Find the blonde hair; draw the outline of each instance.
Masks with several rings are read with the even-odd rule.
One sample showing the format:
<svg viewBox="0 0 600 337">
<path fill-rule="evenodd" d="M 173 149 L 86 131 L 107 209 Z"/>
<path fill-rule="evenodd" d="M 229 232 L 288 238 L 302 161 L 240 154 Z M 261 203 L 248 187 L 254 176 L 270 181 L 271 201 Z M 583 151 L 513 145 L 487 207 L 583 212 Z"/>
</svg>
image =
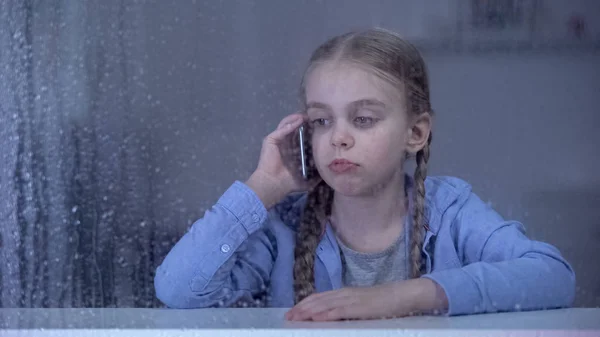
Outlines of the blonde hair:
<svg viewBox="0 0 600 337">
<path fill-rule="evenodd" d="M 300 95 L 305 104 L 305 79 L 315 66 L 325 62 L 338 61 L 348 62 L 361 66 L 365 66 L 376 75 L 394 85 L 406 99 L 408 113 L 414 115 L 432 113 L 429 96 L 429 86 L 425 63 L 419 51 L 411 44 L 392 32 L 383 29 L 375 28 L 364 31 L 347 33 L 330 39 L 317 48 L 312 55 L 302 81 Z M 317 187 L 309 191 L 301 222 L 297 232 L 295 249 L 294 280 L 295 302 L 297 303 L 314 292 L 314 265 L 316 249 L 324 230 L 323 226 L 331 214 L 333 195 L 333 189 L 322 181 Z M 418 278 L 421 274 L 422 228 L 427 226 L 425 222 L 425 179 L 427 175 L 427 164 L 429 159 L 431 138 L 431 132 L 427 143 L 416 155 L 416 168 L 414 174 L 414 183 L 415 187 L 412 213 L 413 221 L 410 239 L 411 278 Z"/>
</svg>

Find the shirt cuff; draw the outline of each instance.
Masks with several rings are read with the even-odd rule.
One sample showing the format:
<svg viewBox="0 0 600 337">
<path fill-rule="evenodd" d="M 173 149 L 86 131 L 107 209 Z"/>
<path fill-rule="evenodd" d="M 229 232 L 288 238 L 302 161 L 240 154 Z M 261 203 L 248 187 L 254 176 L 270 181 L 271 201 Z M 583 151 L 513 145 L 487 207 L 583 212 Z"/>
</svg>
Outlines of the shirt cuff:
<svg viewBox="0 0 600 337">
<path fill-rule="evenodd" d="M 218 200 L 217 204 L 223 207 L 233 214 L 246 230 L 249 235 L 260 229 L 267 217 L 267 211 L 264 205 L 255 192 L 246 185 L 240 181 L 235 181 Z"/>
<path fill-rule="evenodd" d="M 479 313 L 484 311 L 481 305 L 482 301 L 482 296 L 476 284 L 468 273 L 461 268 L 455 268 L 435 272 L 430 274 L 423 275 L 422 277 L 431 279 L 439 285 L 444 291 L 448 300 L 448 306 L 447 315 L 450 316 L 472 314 Z"/>
</svg>

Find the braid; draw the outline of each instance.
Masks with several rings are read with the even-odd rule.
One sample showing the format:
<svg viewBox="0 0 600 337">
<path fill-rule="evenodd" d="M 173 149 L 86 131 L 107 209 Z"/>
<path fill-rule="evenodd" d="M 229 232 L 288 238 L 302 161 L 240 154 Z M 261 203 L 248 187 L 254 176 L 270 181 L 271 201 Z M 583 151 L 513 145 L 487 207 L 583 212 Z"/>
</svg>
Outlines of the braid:
<svg viewBox="0 0 600 337">
<path fill-rule="evenodd" d="M 300 227 L 297 232 L 295 249 L 294 278 L 295 303 L 299 302 L 311 294 L 315 291 L 314 280 L 314 263 L 316 250 L 323 230 L 323 225 L 326 219 L 331 213 L 331 208 L 333 196 L 333 190 L 322 180 L 313 190 L 309 192 Z"/>
<path fill-rule="evenodd" d="M 421 276 L 421 252 L 423 240 L 422 233 L 422 227 L 426 226 L 424 214 L 425 212 L 425 181 L 427 174 L 427 165 L 430 154 L 430 145 L 432 138 L 431 132 L 427 143 L 423 149 L 417 152 L 416 158 L 417 166 L 414 175 L 415 187 L 413 217 L 413 227 L 411 231 L 411 240 L 410 242 L 411 252 L 410 256 L 411 260 L 411 272 L 412 278 L 417 278 Z"/>
</svg>

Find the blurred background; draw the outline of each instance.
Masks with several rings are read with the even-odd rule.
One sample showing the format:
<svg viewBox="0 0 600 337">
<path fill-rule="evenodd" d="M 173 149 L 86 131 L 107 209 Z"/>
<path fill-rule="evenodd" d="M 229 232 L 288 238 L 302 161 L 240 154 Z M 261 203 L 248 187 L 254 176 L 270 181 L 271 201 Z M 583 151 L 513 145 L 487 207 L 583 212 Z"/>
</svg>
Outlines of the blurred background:
<svg viewBox="0 0 600 337">
<path fill-rule="evenodd" d="M 159 307 L 153 288 L 154 270 L 177 240 L 234 181 L 247 179 L 257 163 L 262 138 L 286 115 L 297 109 L 300 78 L 311 52 L 328 37 L 351 30 L 377 26 L 395 30 L 419 46 L 429 65 L 433 106 L 436 112 L 430 174 L 458 176 L 472 183 L 474 191 L 506 217 L 523 222 L 530 237 L 556 245 L 577 270 L 577 306 L 600 306 L 600 131 L 600 19 L 600 1 L 590 0 L 393 0 L 196 1 L 106 0 L 72 1 L 1 0 L 0 9 L 0 307 Z"/>
</svg>

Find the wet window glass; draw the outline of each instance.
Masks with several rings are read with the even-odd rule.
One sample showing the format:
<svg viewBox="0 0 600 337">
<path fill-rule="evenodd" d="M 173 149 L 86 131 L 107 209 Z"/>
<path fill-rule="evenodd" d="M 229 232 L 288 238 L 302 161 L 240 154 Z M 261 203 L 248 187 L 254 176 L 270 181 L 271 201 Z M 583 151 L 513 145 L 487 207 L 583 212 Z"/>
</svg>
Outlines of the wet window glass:
<svg viewBox="0 0 600 337">
<path fill-rule="evenodd" d="M 300 158 L 298 139 L 291 154 L 297 161 L 306 160 L 307 174 L 319 174 L 329 183 L 374 167 L 374 162 L 352 163 L 337 157 L 369 135 L 408 135 L 387 127 L 400 106 L 385 88 L 396 88 L 376 75 L 373 84 L 353 80 L 352 70 L 344 73 L 345 82 L 320 67 L 321 75 L 303 79 L 313 51 L 332 36 L 379 27 L 396 33 L 419 49 L 427 68 L 429 100 L 415 101 L 413 95 L 401 109 L 432 114 L 426 169 L 418 170 L 424 152 L 383 156 L 380 151 L 392 151 L 383 142 L 356 158 L 394 158 L 406 164 L 407 177 L 456 177 L 467 183 L 485 206 L 505 219 L 522 223 L 528 239 L 550 244 L 576 275 L 574 306 L 596 307 L 600 305 L 600 26 L 596 19 L 600 4 L 583 0 L 567 2 L 511 0 L 496 1 L 392 1 L 365 4 L 365 1 L 3 1 L 0 4 L 0 308 L 163 308 L 185 302 L 174 294 L 172 303 L 157 298 L 155 275 L 172 271 L 158 268 L 186 233 L 211 235 L 211 249 L 198 247 L 207 257 L 200 259 L 186 291 L 223 297 L 210 306 L 265 306 L 272 301 L 284 306 L 295 301 L 291 292 L 289 298 L 271 299 L 272 269 L 251 269 L 253 260 L 289 252 L 290 274 L 294 250 L 276 246 L 282 242 L 278 230 L 248 241 L 268 215 L 257 206 L 241 209 L 248 191 L 221 200 L 232 209 L 213 208 L 236 181 L 245 184 L 256 170 L 267 138 L 286 116 L 302 110 L 308 95 L 313 104 Z M 337 236 L 341 281 L 348 285 L 393 280 L 436 270 L 435 249 L 443 244 L 442 230 L 432 228 L 445 209 L 452 209 L 446 198 L 414 209 L 423 212 L 423 264 L 412 269 L 411 240 L 376 241 L 373 247 L 362 246 L 356 231 Z M 356 271 L 368 267 L 359 250 L 384 252 L 386 247 L 401 247 L 405 253 L 387 256 L 379 265 L 393 266 L 393 272 L 367 275 Z M 318 86 L 351 84 L 371 100 L 345 106 L 346 94 Z M 309 200 L 331 206 L 334 192 L 353 194 L 352 180 L 332 187 L 320 186 L 323 193 Z M 220 236 L 218 227 L 195 225 L 202 217 L 220 216 L 243 225 Z M 239 288 L 219 288 L 206 280 L 231 277 L 257 291 L 248 296 L 236 292 Z M 458 226 L 448 231 L 458 251 L 482 237 L 462 237 Z M 289 230 L 302 225 L 295 222 L 292 205 L 275 207 Z M 458 266 L 473 263 L 469 249 L 457 253 Z M 331 209 L 320 207 L 313 217 L 331 215 Z M 525 304 L 518 301 L 509 306 L 517 310 Z M 240 268 L 234 276 L 218 274 Z M 503 247 L 492 239 L 487 247 Z M 239 281 L 240 274 L 257 278 Z M 247 265 L 233 259 L 246 256 Z"/>
</svg>

